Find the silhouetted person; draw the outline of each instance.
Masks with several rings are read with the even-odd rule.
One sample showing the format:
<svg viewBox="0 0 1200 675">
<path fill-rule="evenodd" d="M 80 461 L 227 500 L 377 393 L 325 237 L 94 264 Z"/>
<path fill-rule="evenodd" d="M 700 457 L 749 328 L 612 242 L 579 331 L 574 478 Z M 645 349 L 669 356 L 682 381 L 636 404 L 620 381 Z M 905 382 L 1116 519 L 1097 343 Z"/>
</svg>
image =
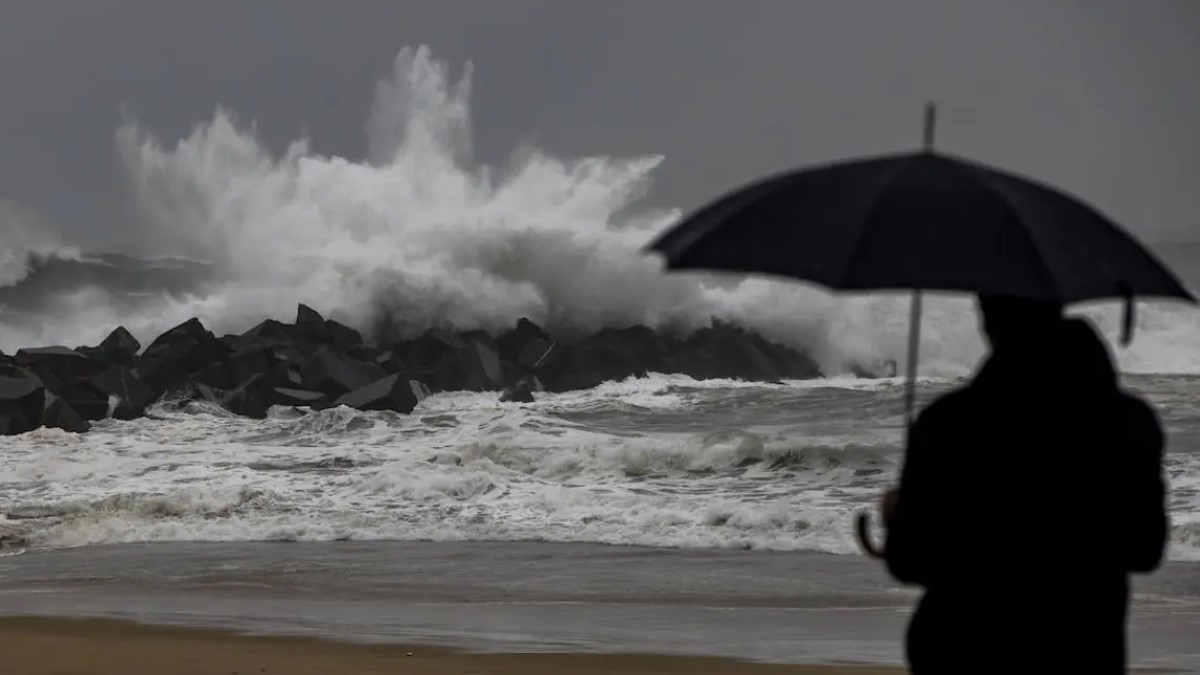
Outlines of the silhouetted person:
<svg viewBox="0 0 1200 675">
<path fill-rule="evenodd" d="M 1126 668 L 1126 626 L 1130 573 L 1152 571 L 1161 564 L 1168 536 L 1163 460 L 1164 438 L 1156 415 L 1146 403 L 1120 390 L 1108 350 L 1087 321 L 1064 318 L 1061 306 L 987 297 L 980 299 L 984 330 L 993 350 L 971 383 L 928 406 L 913 427 L 898 488 L 884 497 L 885 559 L 893 577 L 926 590 L 908 627 L 906 653 L 913 673 L 1055 672 L 1089 674 L 1124 673 Z"/>
</svg>

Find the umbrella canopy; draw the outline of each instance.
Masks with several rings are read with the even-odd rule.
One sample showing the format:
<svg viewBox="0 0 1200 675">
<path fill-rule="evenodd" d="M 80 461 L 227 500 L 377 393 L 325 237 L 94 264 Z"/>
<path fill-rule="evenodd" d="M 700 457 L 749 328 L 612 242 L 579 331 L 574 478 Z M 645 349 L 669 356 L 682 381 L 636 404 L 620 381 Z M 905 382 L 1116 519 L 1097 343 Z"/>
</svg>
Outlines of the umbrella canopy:
<svg viewBox="0 0 1200 675">
<path fill-rule="evenodd" d="M 1010 296 L 1065 304 L 1112 297 L 1172 297 L 1195 301 L 1174 275 L 1128 234 L 1092 207 L 1048 185 L 975 162 L 926 150 L 794 171 L 741 188 L 689 216 L 650 246 L 664 256 L 669 269 L 703 269 L 769 274 L 810 281 L 832 289 L 853 291 L 932 290 Z"/>
</svg>

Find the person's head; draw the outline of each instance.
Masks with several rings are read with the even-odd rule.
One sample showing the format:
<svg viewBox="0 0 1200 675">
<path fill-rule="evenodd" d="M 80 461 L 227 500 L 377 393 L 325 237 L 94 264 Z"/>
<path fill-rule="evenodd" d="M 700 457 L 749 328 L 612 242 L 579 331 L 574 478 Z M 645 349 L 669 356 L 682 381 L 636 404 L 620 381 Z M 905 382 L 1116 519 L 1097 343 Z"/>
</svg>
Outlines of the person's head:
<svg viewBox="0 0 1200 675">
<path fill-rule="evenodd" d="M 1064 309 L 1061 304 L 1001 296 L 980 295 L 978 302 L 982 317 L 983 330 L 993 348 L 1023 337 L 1034 337 L 1052 328 L 1064 320 Z"/>
</svg>

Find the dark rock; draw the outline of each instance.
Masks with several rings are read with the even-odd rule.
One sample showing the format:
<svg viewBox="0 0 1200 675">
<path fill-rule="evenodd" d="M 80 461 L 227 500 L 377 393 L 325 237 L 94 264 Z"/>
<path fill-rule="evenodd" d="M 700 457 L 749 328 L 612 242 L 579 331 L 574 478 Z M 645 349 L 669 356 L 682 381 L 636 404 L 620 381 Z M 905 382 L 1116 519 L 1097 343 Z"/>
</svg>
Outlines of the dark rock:
<svg viewBox="0 0 1200 675">
<path fill-rule="evenodd" d="M 602 330 L 584 343 L 590 345 L 598 345 L 621 353 L 638 366 L 638 370 L 645 372 L 671 372 L 671 356 L 680 353 L 684 347 L 680 342 L 659 334 L 643 325 L 637 325 L 626 328 Z"/>
<path fill-rule="evenodd" d="M 277 360 L 274 366 L 262 374 L 264 382 L 268 389 L 272 389 L 277 387 L 299 389 L 303 389 L 303 380 L 299 367 Z"/>
<path fill-rule="evenodd" d="M 312 352 L 306 353 L 294 346 L 288 345 L 276 345 L 272 349 L 277 365 L 281 364 L 290 367 L 301 368 Z"/>
<path fill-rule="evenodd" d="M 197 318 L 192 318 L 168 330 L 156 338 L 146 350 L 150 352 L 185 338 L 200 342 L 207 340 L 214 339 L 212 335 Z"/>
<path fill-rule="evenodd" d="M 294 326 L 269 319 L 240 335 L 217 339 L 194 318 L 160 335 L 139 357 L 137 340 L 123 328 L 116 329 L 97 347 L 23 349 L 13 360 L 0 355 L 0 376 L 45 389 L 37 409 L 0 406 L 5 428 L 23 428 L 41 421 L 48 393 L 55 394 L 54 411 L 65 406 L 85 421 L 107 415 L 113 395 L 119 400 L 113 415 L 126 419 L 140 415 L 160 394 L 177 390 L 193 399 L 210 400 L 238 414 L 261 418 L 273 404 L 323 406 L 335 400 L 364 409 L 411 410 L 419 398 L 431 392 L 453 390 L 502 391 L 501 400 L 528 402 L 538 390 L 561 391 L 593 387 L 606 381 L 645 376 L 649 372 L 684 373 L 699 379 L 734 378 L 768 382 L 821 376 L 816 364 L 805 354 L 767 340 L 757 334 L 719 321 L 682 339 L 641 326 L 604 330 L 576 342 L 557 342 L 533 321 L 522 319 L 497 339 L 480 330 L 456 335 L 436 329 L 384 351 L 364 342 L 358 331 L 326 318 L 306 305 L 299 305 Z M 853 372 L 877 377 L 894 371 L 894 364 L 850 364 Z M 64 424 L 74 424 L 64 410 Z"/>
<path fill-rule="evenodd" d="M 374 360 L 374 364 L 389 374 L 408 374 L 408 369 L 403 360 L 395 350 L 388 350 L 378 355 Z"/>
<path fill-rule="evenodd" d="M 0 436 L 15 435 L 26 433 L 32 431 L 40 426 L 40 413 L 38 416 L 39 420 L 35 422 L 32 420 L 20 410 L 12 410 L 10 411 L 0 411 Z"/>
<path fill-rule="evenodd" d="M 819 367 L 809 356 L 788 347 L 771 342 L 759 335 L 726 322 L 714 321 L 711 326 L 697 331 L 686 340 L 686 352 L 707 362 L 699 367 L 705 371 L 700 379 L 716 377 L 760 381 L 775 381 L 783 379 L 810 379 L 822 376 Z M 685 368 L 678 372 L 688 372 Z"/>
<path fill-rule="evenodd" d="M 219 361 L 210 364 L 206 367 L 191 375 L 192 380 L 216 389 L 226 390 L 234 388 L 236 385 L 228 363 L 223 361 Z"/>
<path fill-rule="evenodd" d="M 72 350 L 79 354 L 95 364 L 96 369 L 101 370 L 113 364 L 112 360 L 108 356 L 101 348 L 97 347 L 83 345 L 76 347 Z"/>
<path fill-rule="evenodd" d="M 300 387 L 302 383 L 301 368 L 302 356 L 290 347 L 267 347 L 248 351 L 235 352 L 226 359 L 213 364 L 193 375 L 192 379 L 218 389 L 232 390 L 256 375 L 263 376 L 271 386 Z"/>
<path fill-rule="evenodd" d="M 301 388 L 303 385 L 303 378 L 300 366 L 288 363 L 282 365 L 278 371 L 279 375 L 276 383 L 285 385 L 288 388 Z"/>
<path fill-rule="evenodd" d="M 377 348 L 373 346 L 365 344 L 360 344 L 349 348 L 345 353 L 353 359 L 367 363 L 375 363 L 382 352 Z"/>
<path fill-rule="evenodd" d="M 315 352 L 306 364 L 302 372 L 303 389 L 319 391 L 333 399 L 366 386 L 385 377 L 386 373 L 373 364 L 362 363 L 339 355 L 328 347 L 322 347 Z"/>
<path fill-rule="evenodd" d="M 629 328 L 603 330 L 577 344 L 552 344 L 548 351 L 532 361 L 536 367 L 534 371 L 547 390 L 556 391 L 590 388 L 606 381 L 621 380 L 631 377 L 644 377 L 649 371 L 677 372 L 671 361 L 681 356 L 681 342 L 672 342 L 643 326 L 634 326 Z"/>
<path fill-rule="evenodd" d="M 526 381 L 522 380 L 506 387 L 503 391 L 499 400 L 503 402 L 531 403 L 536 402 L 529 385 Z"/>
<path fill-rule="evenodd" d="M 545 365 L 551 357 L 556 346 L 554 342 L 548 340 L 539 339 L 529 342 L 519 354 L 515 363 L 523 368 L 535 371 Z"/>
<path fill-rule="evenodd" d="M 515 328 L 503 334 L 496 340 L 497 352 L 501 359 L 509 362 L 518 363 L 522 354 L 534 343 L 538 342 L 545 343 L 552 343 L 551 338 L 541 327 L 526 318 L 522 318 L 517 323 Z"/>
<path fill-rule="evenodd" d="M 732 368 L 727 374 L 732 378 L 756 381 L 777 381 L 785 377 L 786 362 L 778 356 L 778 350 L 754 336 L 746 340 L 733 342 L 724 362 Z"/>
<path fill-rule="evenodd" d="M 324 318 L 317 312 L 304 304 L 299 304 L 297 310 L 297 316 L 295 322 L 295 326 L 298 338 L 305 341 L 316 344 L 325 344 L 330 342 L 330 330 Z"/>
<path fill-rule="evenodd" d="M 273 319 L 267 319 L 241 334 L 222 338 L 230 351 L 255 351 L 271 347 L 288 346 L 294 346 L 297 342 L 298 332 L 296 328 Z"/>
<path fill-rule="evenodd" d="M 445 360 L 448 354 L 453 359 L 458 349 L 462 348 L 464 344 L 462 339 L 455 335 L 438 330 L 430 329 L 416 339 L 399 344 L 393 351 L 412 369 L 414 374 L 422 375 L 427 373 L 431 367 Z"/>
<path fill-rule="evenodd" d="M 426 384 L 431 391 L 451 391 L 463 388 L 461 372 L 459 365 L 458 353 L 466 344 L 459 336 L 431 329 L 416 339 L 399 344 L 393 351 L 408 367 L 409 376 Z"/>
<path fill-rule="evenodd" d="M 81 379 L 68 382 L 55 394 L 60 398 L 85 420 L 104 420 L 108 415 L 110 406 L 109 395 L 98 388 L 88 379 Z"/>
<path fill-rule="evenodd" d="M 547 391 L 558 392 L 594 387 L 604 380 L 596 376 L 586 377 L 579 372 L 580 367 L 577 361 L 578 346 L 564 343 L 560 343 L 555 346 L 553 362 L 542 367 L 537 376 Z"/>
<path fill-rule="evenodd" d="M 28 396 L 36 394 L 37 390 L 43 388 L 41 383 L 31 377 L 0 377 L 0 406 L 15 404 L 20 401 L 24 401 Z"/>
<path fill-rule="evenodd" d="M 87 359 L 74 350 L 63 346 L 48 346 L 50 347 L 30 348 L 22 349 L 17 352 L 14 359 L 20 365 L 27 366 L 34 362 L 42 360 L 62 360 L 69 365 Z"/>
<path fill-rule="evenodd" d="M 103 368 L 101 364 L 74 350 L 63 346 L 52 346 L 19 350 L 13 359 L 16 364 L 28 370 L 35 372 L 48 389 L 55 391 L 61 390 L 66 384 L 77 378 L 94 374 Z"/>
<path fill-rule="evenodd" d="M 400 374 L 393 374 L 344 395 L 336 400 L 335 405 L 343 405 L 360 410 L 388 410 L 407 414 L 412 412 L 417 403 L 417 399 L 408 381 Z"/>
<path fill-rule="evenodd" d="M 260 343 L 252 344 L 242 342 L 237 345 L 246 348 L 233 351 L 224 361 L 211 365 L 193 376 L 193 379 L 218 388 L 231 389 L 255 375 L 265 375 L 274 386 L 300 387 L 302 382 L 301 373 L 302 366 L 308 359 L 300 350 L 291 345 L 272 345 Z"/>
<path fill-rule="evenodd" d="M 43 425 L 47 428 L 58 428 L 71 433 L 83 433 L 90 430 L 90 424 L 67 402 L 61 398 L 51 393 L 46 396 L 42 421 Z"/>
<path fill-rule="evenodd" d="M 326 328 L 328 332 L 328 344 L 340 351 L 347 351 L 359 345 L 363 344 L 363 339 L 361 335 L 358 331 L 333 320 L 326 320 Z"/>
<path fill-rule="evenodd" d="M 557 392 L 591 388 L 607 381 L 623 380 L 632 377 L 644 377 L 646 373 L 645 367 L 611 344 L 589 342 L 579 346 L 560 346 L 560 355 L 551 366 L 542 369 L 538 376 L 548 391 Z"/>
<path fill-rule="evenodd" d="M 494 343 L 486 333 L 479 331 L 463 335 L 464 346 L 459 350 L 458 365 L 461 370 L 462 380 L 462 388 L 473 391 L 499 390 L 503 387 L 504 377 L 499 358 Z"/>
<path fill-rule="evenodd" d="M 506 387 L 519 381 L 534 379 L 534 376 L 527 370 L 506 361 L 501 361 L 502 379 Z"/>
<path fill-rule="evenodd" d="M 780 365 L 780 369 L 784 378 L 800 380 L 820 378 L 824 376 L 816 362 L 808 355 L 786 347 L 777 346 L 775 355 Z"/>
<path fill-rule="evenodd" d="M 221 406 L 223 402 L 225 392 L 210 387 L 204 384 L 195 382 L 189 382 L 181 387 L 182 391 L 172 393 L 182 401 L 189 400 L 199 400 L 208 402 L 216 405 Z"/>
<path fill-rule="evenodd" d="M 496 350 L 496 343 L 483 331 L 472 331 L 459 336 L 431 330 L 415 340 L 397 345 L 393 352 L 393 358 L 400 358 L 406 366 L 409 376 L 426 384 L 434 392 L 462 390 L 499 390 L 505 382 L 505 374 Z"/>
<path fill-rule="evenodd" d="M 715 321 L 712 325 L 695 332 L 683 341 L 661 338 L 666 350 L 657 361 L 649 366 L 650 370 L 667 373 L 682 373 L 701 380 L 719 378 L 771 382 L 787 379 L 806 379 L 821 376 L 819 369 L 811 358 L 794 350 L 771 342 L 760 336 L 728 323 Z"/>
<path fill-rule="evenodd" d="M 159 336 L 146 350 L 138 361 L 137 369 L 140 379 L 156 391 L 164 391 L 185 381 L 188 376 L 221 359 L 229 349 L 217 340 L 198 320 L 193 318 Z"/>
<path fill-rule="evenodd" d="M 25 433 L 41 426 L 46 396 L 46 392 L 41 383 L 32 378 L 24 377 L 0 377 L 0 434 L 9 435 Z"/>
<path fill-rule="evenodd" d="M 329 398 L 323 393 L 292 388 L 276 387 L 273 391 L 273 404 L 287 406 L 306 406 L 317 409 L 328 406 Z"/>
<path fill-rule="evenodd" d="M 234 414 L 257 419 L 265 418 L 274 398 L 274 389 L 270 387 L 265 377 L 261 374 L 256 374 L 233 390 L 219 398 L 220 405 Z"/>
<path fill-rule="evenodd" d="M 530 355 L 520 357 L 520 363 L 552 392 L 593 387 L 601 382 L 644 376 L 649 372 L 682 373 L 697 379 L 727 378 L 769 382 L 784 379 L 804 379 L 821 376 L 815 363 L 806 355 L 768 341 L 758 335 L 729 324 L 718 321 L 683 340 L 658 333 L 644 326 L 604 330 L 575 344 L 552 344 L 547 351 L 538 354 L 545 346 L 530 342 Z"/>
<path fill-rule="evenodd" d="M 22 379 L 38 380 L 40 385 L 40 380 L 35 373 L 22 368 L 10 361 L 8 362 L 0 361 L 0 377 L 8 377 Z"/>
<path fill-rule="evenodd" d="M 233 383 L 236 387 L 257 375 L 266 375 L 276 368 L 277 362 L 275 351 L 269 348 L 249 351 L 236 352 L 230 356 L 227 362 Z"/>
<path fill-rule="evenodd" d="M 113 412 L 113 417 L 122 420 L 134 419 L 142 416 L 148 406 L 156 400 L 157 396 L 149 387 L 140 381 L 132 370 L 123 366 L 115 366 L 90 379 L 91 384 L 98 390 L 118 399 L 118 403 Z"/>
<path fill-rule="evenodd" d="M 216 339 L 221 346 L 221 349 L 227 353 L 237 351 L 242 336 L 235 334 L 226 334 Z"/>
<path fill-rule="evenodd" d="M 774 348 L 756 335 L 751 335 L 739 327 L 723 322 L 715 322 L 712 326 L 699 330 L 688 338 L 687 344 L 691 353 L 700 356 L 694 363 L 696 371 L 684 373 L 700 379 L 722 378 L 761 381 L 777 380 L 784 376 L 780 369 L 781 364 L 767 356 L 767 352 L 776 352 Z"/>
<path fill-rule="evenodd" d="M 99 351 L 110 364 L 132 366 L 135 358 L 141 348 L 140 342 L 124 327 L 118 327 L 109 334 L 98 346 Z"/>
<path fill-rule="evenodd" d="M 189 402 L 200 401 L 211 403 L 237 415 L 259 419 L 265 418 L 273 396 L 273 390 L 268 387 L 265 379 L 261 375 L 257 375 L 231 391 L 220 390 L 199 382 L 189 381 L 167 392 L 164 396 L 165 405 L 178 407 Z"/>
</svg>

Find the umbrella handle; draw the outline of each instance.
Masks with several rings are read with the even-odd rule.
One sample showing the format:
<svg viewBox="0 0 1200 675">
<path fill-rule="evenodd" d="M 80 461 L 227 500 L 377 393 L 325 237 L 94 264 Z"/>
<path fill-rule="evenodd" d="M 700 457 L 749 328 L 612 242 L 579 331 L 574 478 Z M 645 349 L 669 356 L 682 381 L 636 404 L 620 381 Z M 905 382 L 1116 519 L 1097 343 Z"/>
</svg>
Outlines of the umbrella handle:
<svg viewBox="0 0 1200 675">
<path fill-rule="evenodd" d="M 883 558 L 883 551 L 872 541 L 870 534 L 870 517 L 869 513 L 865 511 L 858 514 L 856 520 L 856 530 L 860 546 L 870 556 L 876 558 Z"/>
</svg>

